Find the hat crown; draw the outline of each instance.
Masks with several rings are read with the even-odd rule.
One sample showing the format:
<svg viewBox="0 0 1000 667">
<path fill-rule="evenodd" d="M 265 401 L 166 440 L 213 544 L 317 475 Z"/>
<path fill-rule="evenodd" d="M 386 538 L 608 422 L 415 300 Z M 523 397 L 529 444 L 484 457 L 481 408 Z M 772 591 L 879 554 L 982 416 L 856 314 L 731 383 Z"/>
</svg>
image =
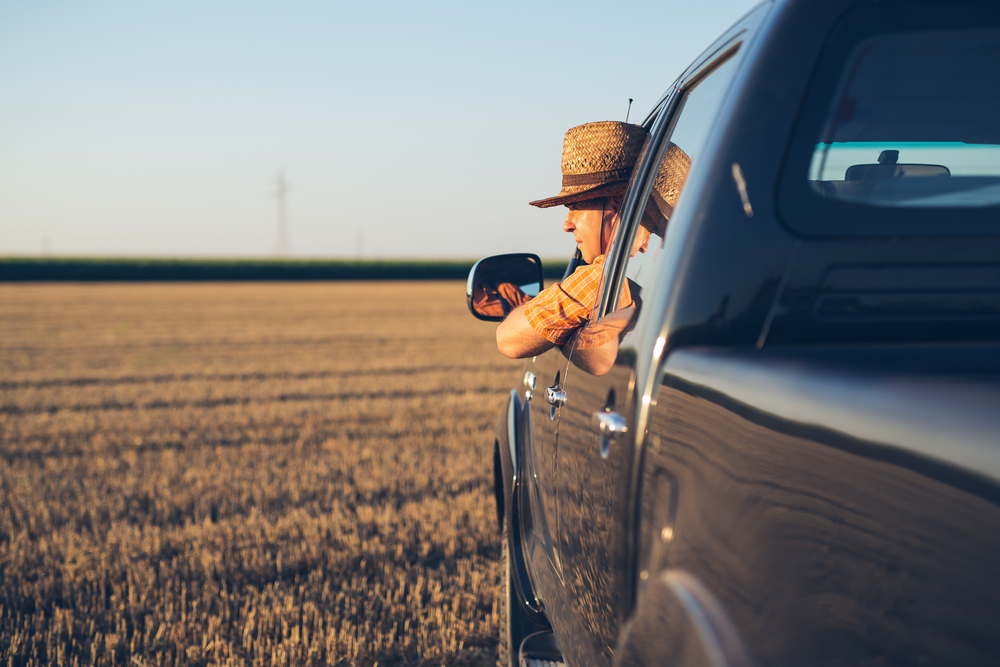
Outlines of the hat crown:
<svg viewBox="0 0 1000 667">
<path fill-rule="evenodd" d="M 658 195 L 671 208 L 676 205 L 687 177 L 691 162 L 690 157 L 678 146 L 670 141 L 667 149 L 654 180 L 653 187 L 653 192 Z"/>
<path fill-rule="evenodd" d="M 617 121 L 602 121 L 577 126 L 567 131 L 564 137 L 562 163 L 562 172 L 563 176 L 590 174 L 628 169 L 634 165 L 647 135 L 646 130 L 640 126 Z"/>
<path fill-rule="evenodd" d="M 562 188 L 557 196 L 530 202 L 531 205 L 543 208 L 617 194 L 623 192 L 648 134 L 647 130 L 641 126 L 617 121 L 602 121 L 577 126 L 567 131 L 564 136 L 562 162 Z"/>
</svg>

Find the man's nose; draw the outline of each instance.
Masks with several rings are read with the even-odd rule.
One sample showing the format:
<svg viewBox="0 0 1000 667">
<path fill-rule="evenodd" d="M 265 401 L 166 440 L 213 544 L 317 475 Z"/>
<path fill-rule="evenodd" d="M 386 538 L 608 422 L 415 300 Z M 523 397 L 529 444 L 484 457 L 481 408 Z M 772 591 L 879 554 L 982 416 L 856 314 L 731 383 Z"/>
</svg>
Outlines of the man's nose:
<svg viewBox="0 0 1000 667">
<path fill-rule="evenodd" d="M 573 221 L 573 213 L 574 212 L 570 211 L 565 219 L 563 228 L 565 232 L 571 232 L 575 229 L 575 225 Z"/>
</svg>

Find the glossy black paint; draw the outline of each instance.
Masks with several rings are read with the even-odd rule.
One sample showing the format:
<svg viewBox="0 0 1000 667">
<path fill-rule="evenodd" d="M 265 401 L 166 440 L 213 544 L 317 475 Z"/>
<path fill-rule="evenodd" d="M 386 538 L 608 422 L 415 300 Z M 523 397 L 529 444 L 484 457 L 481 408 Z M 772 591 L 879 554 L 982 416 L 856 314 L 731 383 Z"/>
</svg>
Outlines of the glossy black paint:
<svg viewBox="0 0 1000 667">
<path fill-rule="evenodd" d="M 812 135 L 798 120 L 830 76 L 820 56 L 864 15 L 905 26 L 955 7 L 951 21 L 996 24 L 1000 3 L 789 1 L 763 4 L 718 40 L 668 90 L 646 122 L 654 134 L 622 210 L 622 230 L 609 256 L 601 312 L 607 312 L 624 279 L 628 248 L 680 96 L 721 58 L 736 58 L 739 66 L 702 158 L 694 163 L 667 231 L 665 259 L 609 374 L 591 377 L 572 365 L 572 353 L 553 350 L 525 364 L 539 381 L 530 398 L 518 387 L 514 426 L 504 419 L 497 426 L 517 432 L 516 462 L 505 457 L 506 434 L 497 437 L 507 528 L 518 532 L 529 604 L 551 625 L 570 665 L 903 665 L 998 664 L 1000 653 L 1000 382 L 1000 219 L 971 221 L 954 234 L 892 234 L 847 223 L 842 234 L 807 234 L 790 218 L 811 210 L 800 158 Z M 596 434 L 590 417 L 599 410 L 623 415 L 630 433 L 608 445 Z M 555 385 L 567 392 L 567 404 L 553 410 L 544 400 L 544 388 Z"/>
<path fill-rule="evenodd" d="M 667 569 L 688 573 L 716 595 L 750 654 L 761 664 L 994 664 L 1000 652 L 1000 569 L 995 558 L 1000 542 L 1000 462 L 996 450 L 999 347 L 954 348 L 930 346 L 910 350 L 796 349 L 762 350 L 692 348 L 678 351 L 668 360 L 649 423 L 643 472 L 645 489 L 655 490 L 658 476 L 667 473 L 677 490 L 670 522 L 662 527 L 651 509 L 643 513 L 643 549 L 658 552 L 646 558 L 647 578 L 654 580 Z M 658 645 L 654 637 L 644 636 L 632 643 Z"/>
<path fill-rule="evenodd" d="M 544 616 L 541 612 L 524 557 L 525 551 L 523 530 L 525 523 L 521 518 L 522 507 L 528 506 L 530 502 L 522 468 L 524 464 L 524 405 L 516 390 L 511 392 L 506 409 L 499 415 L 495 429 L 497 436 L 494 446 L 494 480 L 497 509 L 498 529 L 507 541 L 511 563 L 513 588 L 520 604 L 523 615 L 533 631 L 550 629 Z"/>
</svg>

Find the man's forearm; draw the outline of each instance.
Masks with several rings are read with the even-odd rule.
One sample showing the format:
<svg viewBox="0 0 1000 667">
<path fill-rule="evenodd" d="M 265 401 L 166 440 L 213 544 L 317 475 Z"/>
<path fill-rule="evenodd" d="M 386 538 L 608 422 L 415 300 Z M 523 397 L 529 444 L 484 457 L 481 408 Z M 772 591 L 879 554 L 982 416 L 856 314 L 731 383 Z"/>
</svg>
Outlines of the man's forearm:
<svg viewBox="0 0 1000 667">
<path fill-rule="evenodd" d="M 617 338 L 614 338 L 600 347 L 584 349 L 574 349 L 570 351 L 570 344 L 565 345 L 566 355 L 574 365 L 592 375 L 604 375 L 612 368 L 617 358 L 619 342 Z"/>
<path fill-rule="evenodd" d="M 506 356 L 512 358 L 526 358 L 540 354 L 552 348 L 555 344 L 540 335 L 528 322 L 524 314 L 524 304 L 513 309 L 510 313 L 498 326 L 496 334 L 498 350 Z"/>
<path fill-rule="evenodd" d="M 573 349 L 571 359 L 576 366 L 593 375 L 603 375 L 612 368 L 617 358 L 620 339 L 633 326 L 638 310 L 634 305 L 619 310 L 578 331 L 574 335 L 575 340 L 571 340 L 563 350 Z M 604 343 L 598 342 L 605 339 Z"/>
</svg>

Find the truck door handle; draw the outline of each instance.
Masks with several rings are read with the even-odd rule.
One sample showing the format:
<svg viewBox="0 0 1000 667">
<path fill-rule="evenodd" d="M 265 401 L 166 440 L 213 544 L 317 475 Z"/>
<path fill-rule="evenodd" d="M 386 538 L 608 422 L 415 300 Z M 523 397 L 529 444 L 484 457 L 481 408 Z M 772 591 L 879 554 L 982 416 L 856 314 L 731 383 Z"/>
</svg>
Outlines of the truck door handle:
<svg viewBox="0 0 1000 667">
<path fill-rule="evenodd" d="M 607 410 L 601 410 L 593 414 L 592 424 L 600 435 L 615 438 L 620 434 L 627 433 L 628 430 L 625 418 L 615 411 Z"/>
<path fill-rule="evenodd" d="M 594 412 L 592 419 L 592 425 L 598 432 L 600 436 L 600 451 L 602 458 L 607 458 L 611 445 L 619 436 L 628 432 L 627 422 L 623 416 L 616 412 L 609 409 Z"/>
</svg>

